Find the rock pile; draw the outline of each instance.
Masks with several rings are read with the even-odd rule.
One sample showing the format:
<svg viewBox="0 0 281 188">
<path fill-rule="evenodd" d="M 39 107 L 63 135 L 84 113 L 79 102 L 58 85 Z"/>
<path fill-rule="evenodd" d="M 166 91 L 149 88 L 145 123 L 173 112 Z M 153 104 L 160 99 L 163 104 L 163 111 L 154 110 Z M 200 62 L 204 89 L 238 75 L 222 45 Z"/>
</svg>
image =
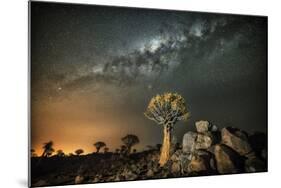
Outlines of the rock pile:
<svg viewBox="0 0 281 188">
<path fill-rule="evenodd" d="M 220 130 L 214 125 L 207 121 L 199 121 L 195 123 L 196 132 L 191 131 L 184 134 L 181 146 L 173 146 L 174 149 L 170 159 L 167 164 L 162 167 L 160 167 L 158 163 L 160 151 L 156 149 L 148 151 L 146 154 L 140 153 L 137 159 L 127 158 L 123 158 L 120 164 L 116 165 L 103 174 L 96 174 L 92 181 L 93 182 L 132 180 L 144 179 L 161 178 L 187 176 L 226 174 L 249 172 L 257 172 L 266 171 L 266 157 L 263 157 L 266 150 L 266 138 L 258 134 L 250 135 L 238 129 L 230 127 L 226 127 Z M 258 143 L 253 140 L 259 140 L 259 143 Z"/>
<path fill-rule="evenodd" d="M 188 163 L 188 173 L 197 172 L 202 172 L 214 174 L 214 173 L 223 174 L 247 172 L 255 172 L 266 171 L 266 154 L 261 154 L 266 152 L 266 138 L 260 139 L 261 135 L 254 134 L 250 136 L 245 132 L 232 127 L 226 127 L 219 131 L 218 128 L 207 121 L 199 121 L 195 124 L 197 132 L 187 132 L 183 138 L 182 149 L 183 155 L 187 155 Z M 262 143 L 258 144 L 252 140 L 263 140 Z M 251 143 L 255 143 L 253 147 L 251 144 Z"/>
<path fill-rule="evenodd" d="M 123 180 L 130 180 L 173 177 L 204 175 L 227 174 L 249 172 L 259 172 L 267 170 L 266 162 L 267 160 L 264 154 L 266 150 L 266 137 L 262 134 L 254 134 L 249 136 L 246 132 L 240 130 L 232 127 L 226 127 L 220 130 L 214 125 L 207 121 L 199 121 L 195 123 L 196 131 L 194 132 L 190 131 L 183 135 L 182 145 L 174 146 L 171 148 L 175 148 L 168 163 L 161 168 L 158 163 L 160 150 L 152 150 L 146 154 L 142 154 L 138 159 L 129 163 L 124 160 L 123 168 L 121 168 L 111 177 L 107 181 L 112 180 L 116 181 Z M 253 140 L 259 140 L 258 143 Z M 100 179 L 104 179 L 103 175 Z"/>
</svg>

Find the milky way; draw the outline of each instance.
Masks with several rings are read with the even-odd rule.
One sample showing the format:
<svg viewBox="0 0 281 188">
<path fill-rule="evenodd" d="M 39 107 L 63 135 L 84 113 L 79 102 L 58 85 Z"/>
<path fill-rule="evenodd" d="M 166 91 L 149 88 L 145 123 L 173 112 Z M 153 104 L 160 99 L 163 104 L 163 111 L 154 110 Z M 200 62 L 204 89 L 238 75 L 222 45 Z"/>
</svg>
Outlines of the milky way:
<svg viewBox="0 0 281 188">
<path fill-rule="evenodd" d="M 79 5 L 42 3 L 32 2 L 31 40 L 32 144 L 36 147 L 48 139 L 57 140 L 58 146 L 65 147 L 79 131 L 79 138 L 75 138 L 76 146 L 68 146 L 70 150 L 77 146 L 90 148 L 91 142 L 97 139 L 102 139 L 110 143 L 112 147 L 118 147 L 121 134 L 132 133 L 137 134 L 142 140 L 140 148 L 161 142 L 161 128 L 144 118 L 143 113 L 150 98 L 159 93 L 167 91 L 178 92 L 185 98 L 191 113 L 191 119 L 186 123 L 180 123 L 175 131 L 178 139 L 188 130 L 193 129 L 194 120 L 207 119 L 220 127 L 232 125 L 251 132 L 267 130 L 267 18 L 263 17 L 171 11 Z M 98 133 L 88 134 L 95 129 L 99 129 Z M 89 142 L 90 146 L 85 146 L 85 142 Z M 76 130 L 75 134 L 70 132 Z"/>
</svg>

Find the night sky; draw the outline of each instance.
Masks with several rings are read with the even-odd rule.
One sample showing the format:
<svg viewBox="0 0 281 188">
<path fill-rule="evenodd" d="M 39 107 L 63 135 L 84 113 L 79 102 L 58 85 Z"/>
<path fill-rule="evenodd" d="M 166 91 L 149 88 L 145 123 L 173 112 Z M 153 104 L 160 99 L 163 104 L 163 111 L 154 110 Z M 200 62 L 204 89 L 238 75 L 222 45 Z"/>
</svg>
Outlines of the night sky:
<svg viewBox="0 0 281 188">
<path fill-rule="evenodd" d="M 127 134 L 136 134 L 141 140 L 136 149 L 140 150 L 149 145 L 154 145 L 162 142 L 162 127 L 147 119 L 143 114 L 151 98 L 157 94 L 165 92 L 176 92 L 182 95 L 187 102 L 187 106 L 191 113 L 191 118 L 186 122 L 180 122 L 175 125 L 175 134 L 180 143 L 184 133 L 190 130 L 194 130 L 194 122 L 200 120 L 208 120 L 219 127 L 234 126 L 250 132 L 259 131 L 267 132 L 267 17 L 262 17 L 175 11 L 94 6 L 32 2 L 31 7 L 31 124 L 32 147 L 41 155 L 42 143 L 53 140 L 55 149 L 63 149 L 67 154 L 79 148 L 84 149 L 86 153 L 95 151 L 93 144 L 97 141 L 105 141 L 111 151 L 123 144 L 120 139 Z"/>
</svg>

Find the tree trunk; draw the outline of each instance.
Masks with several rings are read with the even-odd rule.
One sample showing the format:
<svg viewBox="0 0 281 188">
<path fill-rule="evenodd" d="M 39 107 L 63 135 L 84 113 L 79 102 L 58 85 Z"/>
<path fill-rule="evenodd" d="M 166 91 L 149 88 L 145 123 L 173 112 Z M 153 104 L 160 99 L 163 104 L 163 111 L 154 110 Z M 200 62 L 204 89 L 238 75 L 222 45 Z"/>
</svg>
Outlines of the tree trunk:
<svg viewBox="0 0 281 188">
<path fill-rule="evenodd" d="M 41 157 L 45 157 L 46 153 L 46 151 L 44 150 L 41 156 Z"/>
<path fill-rule="evenodd" d="M 131 147 L 133 146 L 128 146 L 128 150 L 127 153 L 130 154 L 131 152 Z"/>
<path fill-rule="evenodd" d="M 171 143 L 171 125 L 164 125 L 164 133 L 163 142 L 161 150 L 161 153 L 159 162 L 160 166 L 161 166 L 165 165 L 167 161 L 168 161 L 170 157 Z"/>
</svg>

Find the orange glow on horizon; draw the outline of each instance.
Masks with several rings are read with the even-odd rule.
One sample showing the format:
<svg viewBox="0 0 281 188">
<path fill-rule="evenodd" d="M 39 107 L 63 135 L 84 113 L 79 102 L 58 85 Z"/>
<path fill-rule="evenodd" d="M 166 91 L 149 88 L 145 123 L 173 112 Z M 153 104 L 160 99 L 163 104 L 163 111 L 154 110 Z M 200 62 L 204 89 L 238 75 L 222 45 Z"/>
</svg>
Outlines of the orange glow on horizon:
<svg viewBox="0 0 281 188">
<path fill-rule="evenodd" d="M 42 154 L 43 150 L 42 148 L 43 144 L 51 140 L 54 144 L 55 154 L 57 150 L 61 149 L 66 154 L 73 153 L 77 149 L 83 149 L 85 154 L 91 153 L 97 151 L 93 145 L 96 141 L 101 141 L 105 142 L 110 151 L 114 151 L 122 145 L 121 138 L 128 134 L 134 134 L 138 136 L 140 140 L 140 143 L 134 147 L 139 151 L 143 149 L 148 145 L 157 144 L 150 141 L 155 138 L 146 131 L 147 127 L 152 125 L 146 123 L 146 119 L 140 111 L 139 116 L 127 116 L 129 113 L 126 108 L 116 110 L 116 106 L 114 106 L 114 101 L 107 101 L 105 102 L 92 99 L 90 104 L 88 99 L 83 101 L 83 97 L 75 96 L 70 100 L 63 100 L 56 102 L 40 103 L 36 103 L 32 107 L 32 128 L 31 132 L 32 140 L 31 148 L 35 149 L 35 153 L 39 156 Z M 162 134 L 161 128 L 153 124 L 154 129 L 159 129 L 159 134 Z M 108 104 L 107 103 L 113 103 L 113 105 Z"/>
</svg>

